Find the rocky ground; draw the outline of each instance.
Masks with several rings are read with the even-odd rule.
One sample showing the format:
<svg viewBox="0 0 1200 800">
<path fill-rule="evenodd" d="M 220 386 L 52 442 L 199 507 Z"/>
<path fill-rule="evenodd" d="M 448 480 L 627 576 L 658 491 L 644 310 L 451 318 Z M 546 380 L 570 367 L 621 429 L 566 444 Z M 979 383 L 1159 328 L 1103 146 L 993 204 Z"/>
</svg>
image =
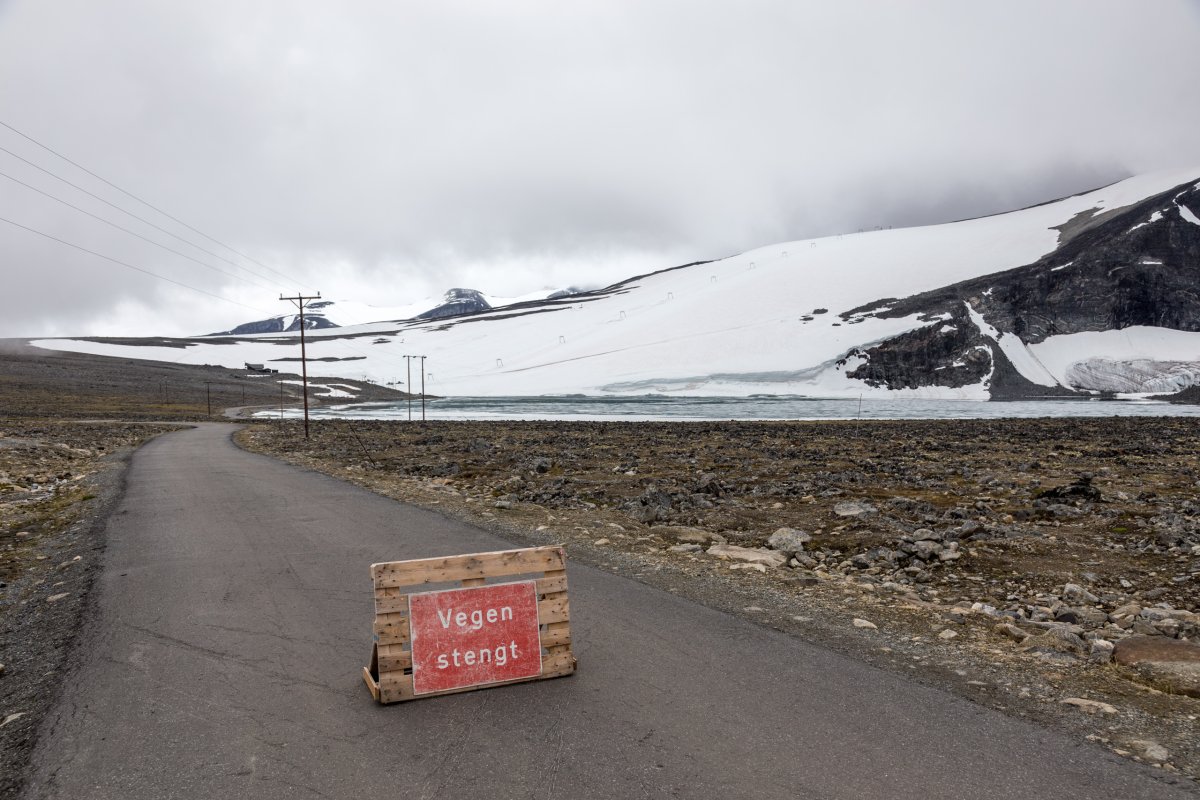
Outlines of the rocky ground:
<svg viewBox="0 0 1200 800">
<path fill-rule="evenodd" d="M 1193 777 L 1200 776 L 1200 498 L 1200 432 L 1190 419 L 1102 419 L 777 423 L 429 423 L 319 422 L 305 441 L 294 424 L 259 425 L 238 434 L 243 446 L 360 483 L 373 490 L 474 521 L 520 543 L 563 542 L 574 559 L 612 569 L 779 629 L 790 631 L 998 708 L 1105 744 L 1117 753 Z"/>
</svg>

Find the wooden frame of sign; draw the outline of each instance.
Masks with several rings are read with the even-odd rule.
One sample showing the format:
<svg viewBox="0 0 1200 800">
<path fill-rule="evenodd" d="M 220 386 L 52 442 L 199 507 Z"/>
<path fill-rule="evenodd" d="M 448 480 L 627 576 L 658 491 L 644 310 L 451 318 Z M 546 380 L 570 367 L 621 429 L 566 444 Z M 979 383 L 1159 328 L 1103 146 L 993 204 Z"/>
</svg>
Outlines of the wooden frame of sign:
<svg viewBox="0 0 1200 800">
<path fill-rule="evenodd" d="M 370 569 L 374 586 L 375 614 L 370 665 L 363 669 L 363 678 L 375 701 L 385 704 L 520 682 L 565 676 L 574 673 L 576 666 L 571 644 L 565 551 L 559 545 L 524 549 L 372 564 Z M 418 694 L 414 690 L 412 640 L 410 628 L 410 596 L 425 587 L 472 587 L 530 580 L 534 582 L 537 601 L 537 619 L 541 649 L 541 669 L 539 674 L 530 677 Z"/>
</svg>

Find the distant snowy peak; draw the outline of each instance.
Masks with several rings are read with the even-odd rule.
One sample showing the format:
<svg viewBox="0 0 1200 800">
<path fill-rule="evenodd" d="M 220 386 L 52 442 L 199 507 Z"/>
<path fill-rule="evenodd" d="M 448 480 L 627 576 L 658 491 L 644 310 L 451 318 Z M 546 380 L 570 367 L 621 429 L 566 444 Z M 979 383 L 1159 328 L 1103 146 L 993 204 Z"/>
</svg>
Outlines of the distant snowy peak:
<svg viewBox="0 0 1200 800">
<path fill-rule="evenodd" d="M 207 335 L 212 336 L 234 336 L 256 334 L 298 332 L 301 327 L 301 316 L 298 312 L 242 324 L 230 330 Z M 340 327 L 326 317 L 326 309 L 334 303 L 331 301 L 317 301 L 306 306 L 303 316 L 303 327 L 308 330 Z"/>
<path fill-rule="evenodd" d="M 508 305 L 545 299 L 567 297 L 577 294 L 580 290 L 571 288 L 565 290 L 547 289 L 518 297 L 489 296 L 474 289 L 452 288 L 439 300 L 428 298 L 401 307 L 382 307 L 344 300 L 322 300 L 309 303 L 305 308 L 304 327 L 308 330 L 346 327 L 379 322 L 425 319 L 440 319 L 481 312 Z M 293 313 L 242 324 L 230 330 L 214 333 L 207 336 L 239 336 L 243 335 L 298 332 L 300 328 L 299 314 Z"/>
<path fill-rule="evenodd" d="M 491 310 L 492 307 L 481 292 L 472 289 L 454 288 L 447 291 L 443 297 L 444 302 L 436 307 L 417 315 L 417 319 L 440 319 Z"/>
</svg>

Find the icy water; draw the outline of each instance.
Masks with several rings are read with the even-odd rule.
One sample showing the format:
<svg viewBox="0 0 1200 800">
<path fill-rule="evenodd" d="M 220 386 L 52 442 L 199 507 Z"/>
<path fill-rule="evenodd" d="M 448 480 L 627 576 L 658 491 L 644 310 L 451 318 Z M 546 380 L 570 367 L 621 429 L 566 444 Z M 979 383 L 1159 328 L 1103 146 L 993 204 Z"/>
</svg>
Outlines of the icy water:
<svg viewBox="0 0 1200 800">
<path fill-rule="evenodd" d="M 963 419 L 1130 416 L 1200 416 L 1200 406 L 1171 404 L 1147 400 L 1054 399 L 1006 402 L 894 399 L 823 399 L 771 396 L 727 398 L 648 395 L 613 397 L 573 396 L 549 397 L 467 397 L 445 398 L 426 401 L 425 418 L 440 420 L 579 420 L 670 421 L 868 419 Z M 373 419 L 401 421 L 410 419 L 410 406 L 404 402 L 327 406 L 311 410 L 310 417 L 321 419 Z M 411 419 L 421 419 L 421 406 L 418 400 L 411 405 Z M 284 415 L 292 418 L 302 413 L 297 409 L 286 409 Z M 257 414 L 262 417 L 280 416 L 277 411 Z"/>
</svg>

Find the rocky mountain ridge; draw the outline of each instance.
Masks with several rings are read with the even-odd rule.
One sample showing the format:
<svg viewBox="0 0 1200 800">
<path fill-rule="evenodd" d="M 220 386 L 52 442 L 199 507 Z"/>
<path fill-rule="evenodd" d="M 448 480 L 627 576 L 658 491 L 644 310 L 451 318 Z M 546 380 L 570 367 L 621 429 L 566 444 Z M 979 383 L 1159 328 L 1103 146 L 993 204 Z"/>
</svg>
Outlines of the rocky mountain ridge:
<svg viewBox="0 0 1200 800">
<path fill-rule="evenodd" d="M 902 299 L 886 298 L 841 314 L 846 321 L 865 316 L 889 318 L 918 314 L 929 321 L 929 325 L 850 353 L 862 361 L 847 374 L 873 385 L 892 389 L 973 384 L 990 376 L 993 398 L 1032 394 L 1074 394 L 1081 390 L 1122 392 L 1175 391 L 1200 383 L 1200 351 L 1193 362 L 1091 358 L 1069 371 L 1070 381 L 1036 385 L 1018 373 L 995 336 L 1009 334 L 1030 346 L 1057 335 L 1115 330 L 1141 326 L 1200 332 L 1200 188 L 1189 181 L 1132 206 L 1096 215 L 1083 211 L 1062 228 L 1060 248 L 1031 264 L 976 278 Z M 988 331 L 971 318 L 976 315 L 987 321 Z M 1164 372 L 1173 377 L 1164 383 Z"/>
</svg>

